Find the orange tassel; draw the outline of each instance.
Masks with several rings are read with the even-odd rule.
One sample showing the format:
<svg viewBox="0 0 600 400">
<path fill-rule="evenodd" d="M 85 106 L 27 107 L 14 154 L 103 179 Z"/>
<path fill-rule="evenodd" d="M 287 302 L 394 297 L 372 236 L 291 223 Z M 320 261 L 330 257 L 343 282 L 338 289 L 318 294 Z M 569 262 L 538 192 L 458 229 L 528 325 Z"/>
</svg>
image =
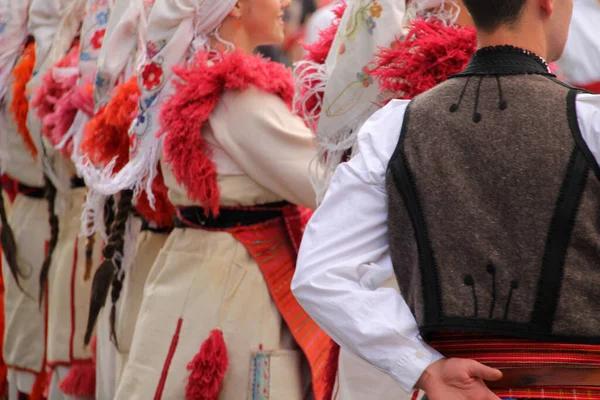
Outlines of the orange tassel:
<svg viewBox="0 0 600 400">
<path fill-rule="evenodd" d="M 86 125 L 80 151 L 89 157 L 92 163 L 99 166 L 107 165 L 116 155 L 117 159 L 114 172 L 118 172 L 129 161 L 129 143 L 128 130 L 137 112 L 140 93 L 136 78 L 132 78 L 129 82 L 123 84 L 116 88 L 112 99 L 103 107 L 97 113 Z"/>
<path fill-rule="evenodd" d="M 224 377 L 229 364 L 227 349 L 221 330 L 213 330 L 210 334 L 209 338 L 202 344 L 200 351 L 188 365 L 187 368 L 190 372 L 189 380 L 186 389 L 186 400 L 218 400 L 219 394 L 222 388 Z"/>
<path fill-rule="evenodd" d="M 24 139 L 27 148 L 34 158 L 37 157 L 38 151 L 27 127 L 27 116 L 29 107 L 26 95 L 26 85 L 31 79 L 35 63 L 35 44 L 32 43 L 27 46 L 19 63 L 14 68 L 12 73 L 14 78 L 13 93 L 13 98 L 9 110 L 12 114 L 17 125 L 18 131 Z"/>
</svg>

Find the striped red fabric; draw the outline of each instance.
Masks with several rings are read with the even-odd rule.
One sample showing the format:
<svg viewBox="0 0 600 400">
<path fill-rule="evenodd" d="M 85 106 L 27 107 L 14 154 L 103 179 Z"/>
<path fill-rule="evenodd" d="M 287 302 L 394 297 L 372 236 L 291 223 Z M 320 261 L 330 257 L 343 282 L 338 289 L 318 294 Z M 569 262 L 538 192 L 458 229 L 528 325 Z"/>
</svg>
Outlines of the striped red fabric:
<svg viewBox="0 0 600 400">
<path fill-rule="evenodd" d="M 335 351 L 337 346 L 319 326 L 305 312 L 291 292 L 291 282 L 294 275 L 297 253 L 292 242 L 283 217 L 260 224 L 228 230 L 247 250 L 256 262 L 261 270 L 274 302 L 290 330 L 294 338 L 304 353 L 310 365 L 315 398 L 319 400 L 331 400 L 336 374 L 336 366 L 329 365 L 334 361 L 338 361 L 333 357 L 329 357 L 330 353 Z M 297 218 L 295 223 L 300 222 L 301 218 Z"/>
<path fill-rule="evenodd" d="M 473 333 L 453 332 L 434 335 L 428 343 L 446 357 L 469 358 L 497 368 L 519 365 L 536 366 L 600 366 L 600 345 L 570 344 L 534 341 Z M 600 387 L 583 387 L 538 387 L 497 389 L 493 390 L 500 398 L 543 399 L 567 400 L 571 399 L 584 400 L 600 400 Z"/>
</svg>

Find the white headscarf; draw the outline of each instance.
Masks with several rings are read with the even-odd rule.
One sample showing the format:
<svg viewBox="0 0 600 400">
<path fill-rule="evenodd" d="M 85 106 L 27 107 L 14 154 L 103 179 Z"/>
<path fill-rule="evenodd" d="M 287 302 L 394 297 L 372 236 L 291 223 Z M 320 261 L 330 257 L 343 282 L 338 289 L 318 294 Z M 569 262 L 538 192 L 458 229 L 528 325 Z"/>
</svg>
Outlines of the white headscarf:
<svg viewBox="0 0 600 400">
<path fill-rule="evenodd" d="M 328 55 L 325 65 L 315 67 L 325 83 L 324 94 L 316 137 L 318 154 L 312 169 L 314 186 L 317 193 L 318 201 L 322 200 L 334 170 L 341 161 L 346 151 L 354 147 L 358 130 L 363 123 L 379 108 L 378 99 L 380 91 L 377 82 L 367 75 L 363 69 L 373 60 L 373 55 L 379 47 L 387 47 L 398 37 L 403 35 L 403 24 L 405 13 L 405 0 L 347 0 L 347 7 L 340 22 L 338 31 Z M 311 77 L 303 77 L 310 81 Z"/>
<path fill-rule="evenodd" d="M 140 64 L 144 62 L 146 53 L 145 47 L 149 13 L 155 0 L 116 0 L 106 32 L 98 63 L 94 92 L 96 109 L 106 104 L 109 100 L 111 91 L 121 83 L 126 81 L 139 72 Z"/>
<path fill-rule="evenodd" d="M 22 1 L 4 0 L 0 0 L 0 108 L 9 106 L 5 102 L 5 96 L 10 86 L 10 74 L 15 64 L 18 57 L 22 51 L 25 40 L 27 36 L 27 23 L 30 0 Z M 4 143 L 2 137 L 6 132 L 6 122 L 3 118 L 4 112 L 0 111 L 0 143 Z M 0 145 L 0 175 L 4 170 L 4 163 L 6 159 L 3 155 L 4 150 Z"/>
<path fill-rule="evenodd" d="M 148 30 L 146 46 L 148 59 L 142 68 L 138 79 L 141 92 L 140 111 L 130 130 L 130 135 L 135 135 L 133 148 L 130 155 L 130 161 L 117 173 L 112 175 L 112 163 L 100 174 L 96 190 L 105 195 L 110 195 L 125 189 L 146 190 L 151 206 L 153 202 L 151 186 L 156 173 L 156 167 L 162 152 L 162 140 L 156 137 L 159 127 L 159 112 L 163 99 L 171 93 L 170 83 L 173 73 L 172 68 L 185 62 L 198 50 L 207 46 L 211 35 L 218 37 L 218 29 L 236 5 L 237 0 L 156 0 L 149 17 Z"/>
</svg>

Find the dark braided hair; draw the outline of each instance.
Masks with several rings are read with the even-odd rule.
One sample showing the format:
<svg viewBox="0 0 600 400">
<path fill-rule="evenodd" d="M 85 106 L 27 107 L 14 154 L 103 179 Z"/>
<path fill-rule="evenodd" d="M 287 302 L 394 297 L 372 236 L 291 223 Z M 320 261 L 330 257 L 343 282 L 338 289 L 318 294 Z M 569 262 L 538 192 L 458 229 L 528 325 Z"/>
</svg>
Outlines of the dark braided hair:
<svg viewBox="0 0 600 400">
<path fill-rule="evenodd" d="M 42 265 L 39 280 L 40 285 L 39 292 L 39 304 L 41 308 L 44 297 L 45 289 L 48 281 L 49 273 L 53 255 L 57 245 L 59 233 L 59 221 L 55 209 L 57 194 L 57 190 L 51 181 L 47 176 L 44 176 L 45 184 L 45 197 L 48 202 L 50 233 L 50 237 L 47 254 Z"/>
<path fill-rule="evenodd" d="M 126 190 L 121 192 L 117 207 L 117 211 L 110 229 L 110 233 L 107 245 L 103 248 L 103 254 L 104 260 L 94 275 L 88 320 L 84 341 L 87 346 L 90 343 L 93 331 L 97 321 L 100 311 L 105 304 L 112 283 L 112 289 L 111 296 L 112 304 L 110 317 L 111 329 L 111 337 L 118 349 L 117 339 L 115 332 L 115 325 L 116 303 L 119 299 L 124 277 L 122 270 L 122 261 L 125 243 L 125 234 L 128 218 L 132 214 L 133 206 L 133 190 Z"/>
<path fill-rule="evenodd" d="M 2 247 L 2 251 L 4 255 L 12 276 L 20 290 L 24 292 L 20 282 L 20 278 L 25 276 L 20 269 L 17 260 L 17 246 L 14 234 L 8 220 L 3 197 L 2 194 L 2 183 L 0 180 L 0 220 L 1 224 L 0 231 L 0 243 Z"/>
</svg>

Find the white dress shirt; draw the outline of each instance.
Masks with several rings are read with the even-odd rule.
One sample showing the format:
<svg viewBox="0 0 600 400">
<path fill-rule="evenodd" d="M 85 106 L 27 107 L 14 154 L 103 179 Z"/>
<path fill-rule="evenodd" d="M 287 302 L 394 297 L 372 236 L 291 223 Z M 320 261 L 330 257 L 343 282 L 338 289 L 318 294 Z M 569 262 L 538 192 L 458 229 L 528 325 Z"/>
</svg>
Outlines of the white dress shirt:
<svg viewBox="0 0 600 400">
<path fill-rule="evenodd" d="M 339 166 L 334 175 L 323 203 L 317 210 L 307 227 L 299 255 L 297 268 L 292 284 L 292 291 L 302 306 L 329 335 L 346 350 L 364 359 L 396 380 L 406 392 L 411 391 L 426 368 L 443 357 L 422 340 L 414 317 L 401 295 L 394 289 L 380 287 L 382 283 L 394 275 L 394 271 L 389 251 L 387 232 L 388 200 L 386 190 L 386 171 L 391 157 L 398 143 L 405 111 L 408 101 L 394 100 L 371 117 L 361 129 L 358 139 L 359 154 L 350 161 Z M 579 122 L 583 137 L 597 161 L 600 154 L 600 96 L 579 95 L 576 102 Z"/>
</svg>

